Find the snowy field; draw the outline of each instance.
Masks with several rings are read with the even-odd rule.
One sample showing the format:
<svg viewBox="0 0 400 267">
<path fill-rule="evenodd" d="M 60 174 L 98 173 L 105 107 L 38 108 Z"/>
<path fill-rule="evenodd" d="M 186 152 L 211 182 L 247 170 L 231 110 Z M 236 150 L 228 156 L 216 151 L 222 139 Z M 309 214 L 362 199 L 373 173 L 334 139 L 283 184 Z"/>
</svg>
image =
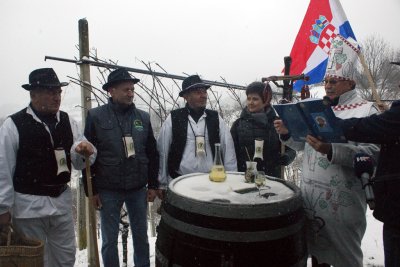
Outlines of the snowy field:
<svg viewBox="0 0 400 267">
<path fill-rule="evenodd" d="M 366 233 L 363 238 L 362 247 L 364 255 L 364 266 L 373 267 L 379 267 L 384 266 L 383 246 L 382 239 L 382 223 L 381 223 L 373 218 L 372 214 L 369 210 L 367 213 L 367 228 Z M 81 251 L 77 250 L 77 257 L 75 267 L 87 267 L 87 257 L 86 250 Z M 156 237 L 151 237 L 151 234 L 149 230 L 150 253 L 151 257 L 150 259 L 152 267 L 156 266 L 155 265 L 155 247 Z M 128 263 L 127 267 L 134 267 L 132 260 L 133 259 L 132 252 L 131 238 L 129 236 L 128 252 L 129 250 Z M 122 265 L 122 247 L 121 242 L 119 247 L 121 267 Z M 101 241 L 99 241 L 99 249 L 101 246 Z M 100 260 L 101 266 L 103 266 L 101 261 L 101 255 Z M 311 266 L 310 261 L 307 266 Z"/>
</svg>

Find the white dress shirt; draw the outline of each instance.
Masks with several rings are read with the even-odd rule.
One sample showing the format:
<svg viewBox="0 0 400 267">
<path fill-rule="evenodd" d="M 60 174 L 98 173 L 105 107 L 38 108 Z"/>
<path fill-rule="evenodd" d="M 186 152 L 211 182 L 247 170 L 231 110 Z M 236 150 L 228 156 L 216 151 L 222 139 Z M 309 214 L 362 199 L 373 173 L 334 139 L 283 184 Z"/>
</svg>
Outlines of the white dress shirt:
<svg viewBox="0 0 400 267">
<path fill-rule="evenodd" d="M 190 115 L 188 116 L 187 139 L 181 162 L 179 168 L 178 173 L 182 175 L 193 173 L 209 173 L 213 164 L 213 159 L 206 126 L 206 113 L 204 113 L 196 123 Z M 159 151 L 160 157 L 159 185 L 160 189 L 165 189 L 168 184 L 172 179 L 168 173 L 168 156 L 172 140 L 172 122 L 171 115 L 169 115 L 163 124 L 157 142 L 157 146 Z M 228 171 L 237 171 L 237 164 L 233 141 L 230 132 L 222 118 L 219 115 L 219 128 L 220 134 L 221 152 L 223 157 L 225 170 Z M 196 156 L 195 151 L 195 136 L 205 136 L 206 156 Z"/>
</svg>

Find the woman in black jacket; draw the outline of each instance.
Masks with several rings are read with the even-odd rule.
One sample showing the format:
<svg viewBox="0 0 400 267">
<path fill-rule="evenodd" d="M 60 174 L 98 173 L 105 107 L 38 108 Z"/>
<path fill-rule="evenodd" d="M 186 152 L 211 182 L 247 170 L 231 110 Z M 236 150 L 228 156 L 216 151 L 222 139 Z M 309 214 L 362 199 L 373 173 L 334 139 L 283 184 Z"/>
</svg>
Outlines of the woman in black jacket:
<svg viewBox="0 0 400 267">
<path fill-rule="evenodd" d="M 249 157 L 253 160 L 255 149 L 255 139 L 263 140 L 263 160 L 257 158 L 257 171 L 263 171 L 268 175 L 281 178 L 281 173 L 280 171 L 281 165 L 287 166 L 293 161 L 296 155 L 295 151 L 285 146 L 285 153 L 281 154 L 281 143 L 277 134 L 273 126 L 273 122 L 276 118 L 276 114 L 270 104 L 272 96 L 272 92 L 271 88 L 268 84 L 260 82 L 254 82 L 246 87 L 247 105 L 243 110 L 239 118 L 233 124 L 231 130 L 231 134 L 233 138 L 237 160 L 238 167 L 238 171 L 243 172 L 246 170 L 246 161 L 250 161 Z"/>
</svg>

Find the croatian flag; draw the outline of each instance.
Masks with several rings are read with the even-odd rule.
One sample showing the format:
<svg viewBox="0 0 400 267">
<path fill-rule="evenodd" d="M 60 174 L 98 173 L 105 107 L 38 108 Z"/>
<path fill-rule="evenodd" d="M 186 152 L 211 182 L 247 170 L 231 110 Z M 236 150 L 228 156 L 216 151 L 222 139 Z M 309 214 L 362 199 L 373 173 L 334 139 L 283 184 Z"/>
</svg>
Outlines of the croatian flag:
<svg viewBox="0 0 400 267">
<path fill-rule="evenodd" d="M 290 74 L 295 75 L 304 73 L 310 77 L 310 80 L 306 82 L 301 80 L 294 82 L 293 89 L 299 92 L 304 84 L 312 84 L 321 82 L 324 77 L 328 60 L 328 55 L 332 40 L 338 33 L 346 38 L 351 37 L 356 40 L 355 36 L 344 12 L 339 0 L 311 0 L 302 24 L 291 51 L 290 55 L 292 59 Z"/>
</svg>

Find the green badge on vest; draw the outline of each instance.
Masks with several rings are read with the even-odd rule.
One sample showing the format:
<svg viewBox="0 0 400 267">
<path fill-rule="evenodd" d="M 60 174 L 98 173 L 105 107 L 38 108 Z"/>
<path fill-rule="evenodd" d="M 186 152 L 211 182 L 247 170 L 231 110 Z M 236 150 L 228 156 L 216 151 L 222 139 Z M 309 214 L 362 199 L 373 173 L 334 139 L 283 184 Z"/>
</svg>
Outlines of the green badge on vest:
<svg viewBox="0 0 400 267">
<path fill-rule="evenodd" d="M 135 129 L 139 131 L 143 131 L 143 125 L 141 120 L 134 120 L 134 123 L 133 121 Z"/>
</svg>

